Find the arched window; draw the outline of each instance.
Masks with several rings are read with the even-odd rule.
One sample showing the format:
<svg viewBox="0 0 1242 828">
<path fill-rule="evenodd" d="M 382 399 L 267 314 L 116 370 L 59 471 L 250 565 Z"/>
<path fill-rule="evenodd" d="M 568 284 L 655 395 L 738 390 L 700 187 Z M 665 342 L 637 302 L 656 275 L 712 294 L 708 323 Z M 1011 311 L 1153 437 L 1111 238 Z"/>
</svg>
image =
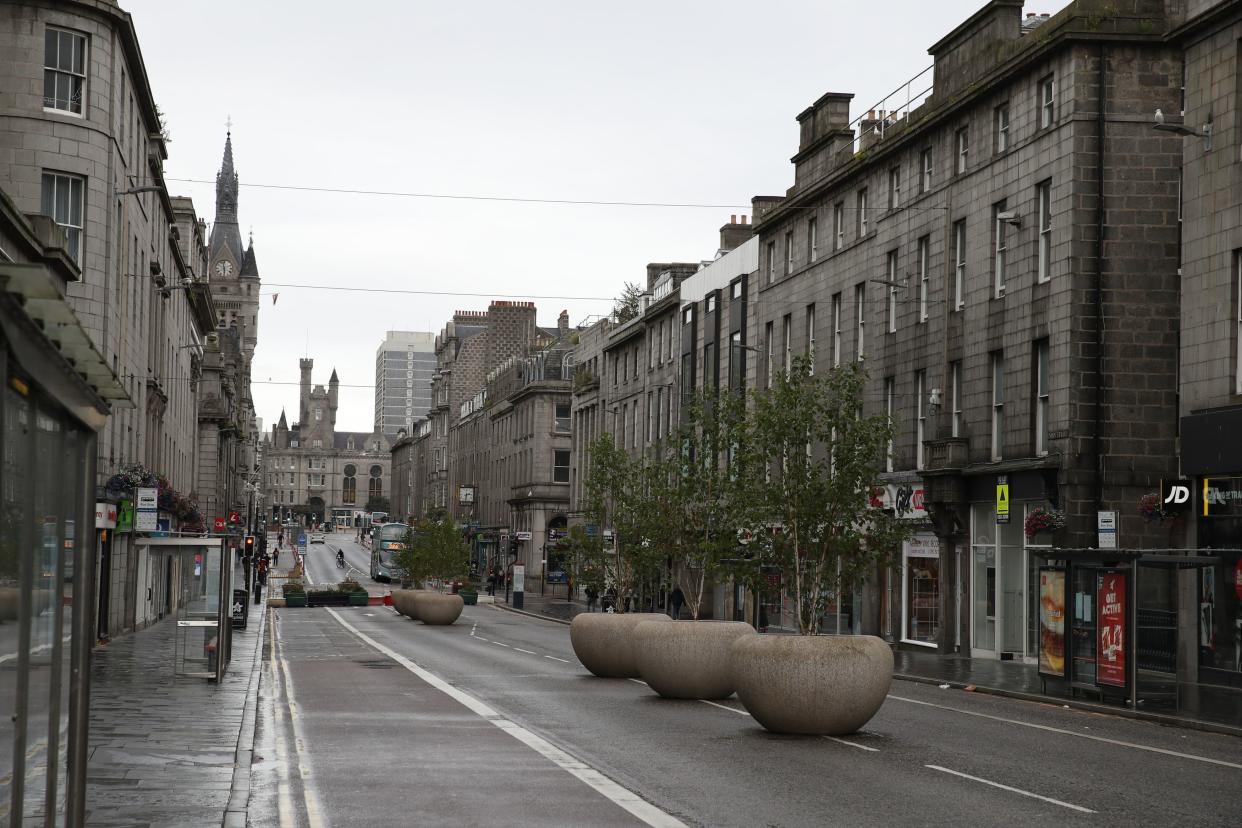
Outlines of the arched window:
<svg viewBox="0 0 1242 828">
<path fill-rule="evenodd" d="M 382 467 L 379 465 L 373 465 L 370 469 L 370 477 L 368 491 L 369 498 L 382 496 Z"/>
<path fill-rule="evenodd" d="M 346 504 L 354 504 L 356 501 L 356 467 L 352 464 L 346 464 L 343 470 L 344 476 L 342 490 L 342 501 Z"/>
</svg>

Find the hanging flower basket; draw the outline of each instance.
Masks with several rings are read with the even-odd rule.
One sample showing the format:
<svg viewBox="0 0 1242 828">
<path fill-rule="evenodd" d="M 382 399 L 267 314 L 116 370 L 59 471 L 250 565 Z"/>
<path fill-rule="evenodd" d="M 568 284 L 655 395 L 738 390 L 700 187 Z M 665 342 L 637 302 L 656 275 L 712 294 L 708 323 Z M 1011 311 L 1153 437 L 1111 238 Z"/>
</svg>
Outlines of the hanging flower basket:
<svg viewBox="0 0 1242 828">
<path fill-rule="evenodd" d="M 1141 497 L 1138 508 L 1138 512 L 1147 522 L 1156 521 L 1163 522 L 1164 515 L 1159 494 L 1155 493 L 1150 493 Z"/>
<path fill-rule="evenodd" d="M 1029 539 L 1042 532 L 1056 532 L 1064 529 L 1068 523 L 1064 511 L 1039 507 L 1030 511 L 1025 519 L 1024 528 L 1025 536 Z"/>
</svg>

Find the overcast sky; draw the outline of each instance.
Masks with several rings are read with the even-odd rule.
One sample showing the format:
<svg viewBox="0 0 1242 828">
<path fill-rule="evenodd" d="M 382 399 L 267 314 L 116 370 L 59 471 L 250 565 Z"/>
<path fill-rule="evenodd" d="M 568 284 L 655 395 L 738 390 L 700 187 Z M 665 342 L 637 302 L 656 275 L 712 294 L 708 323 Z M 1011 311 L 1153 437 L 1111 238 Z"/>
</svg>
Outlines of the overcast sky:
<svg viewBox="0 0 1242 828">
<path fill-rule="evenodd" d="M 796 115 L 826 91 L 854 92 L 854 117 L 931 64 L 926 48 L 983 5 L 983 0 L 883 0 L 879 2 L 624 2 L 426 2 L 366 0 L 345 5 L 307 0 L 219 0 L 198 4 L 160 0 L 120 0 L 135 21 L 151 83 L 172 135 L 166 177 L 214 181 L 222 156 L 226 119 L 232 117 L 241 231 L 252 230 L 264 291 L 253 374 L 256 409 L 268 429 L 284 407 L 296 419 L 299 357 L 315 359 L 314 382 L 325 385 L 334 366 L 342 382 L 338 430 L 373 428 L 375 351 L 388 329 L 439 331 L 455 309 L 485 309 L 491 295 L 613 297 L 627 280 L 642 282 L 648 261 L 698 261 L 715 255 L 719 227 L 759 194 L 782 194 L 792 182 L 790 158 L 797 149 Z M 548 205 L 271 190 L 247 184 L 506 197 L 739 205 L 736 209 Z M 540 324 L 552 325 L 563 307 L 575 324 L 610 311 L 610 300 L 537 299 Z M 275 283 L 451 291 L 483 296 L 413 296 L 268 287 Z M 191 196 L 201 217 L 214 218 L 214 185 L 169 181 L 171 192 Z M 1055 11 L 1065 3 L 1055 0 L 1031 11 Z"/>
</svg>

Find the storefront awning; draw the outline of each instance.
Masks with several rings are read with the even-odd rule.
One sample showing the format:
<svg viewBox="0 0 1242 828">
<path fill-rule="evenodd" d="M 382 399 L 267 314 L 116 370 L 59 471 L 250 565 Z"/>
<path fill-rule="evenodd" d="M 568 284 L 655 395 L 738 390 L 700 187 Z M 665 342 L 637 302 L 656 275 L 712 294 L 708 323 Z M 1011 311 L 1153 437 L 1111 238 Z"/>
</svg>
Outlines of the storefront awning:
<svg viewBox="0 0 1242 828">
<path fill-rule="evenodd" d="M 133 402 L 81 325 L 69 304 L 60 294 L 42 265 L 0 262 L 0 288 L 18 298 L 26 314 L 41 327 L 43 332 L 73 369 L 95 392 L 99 397 L 114 408 L 135 408 Z"/>
</svg>

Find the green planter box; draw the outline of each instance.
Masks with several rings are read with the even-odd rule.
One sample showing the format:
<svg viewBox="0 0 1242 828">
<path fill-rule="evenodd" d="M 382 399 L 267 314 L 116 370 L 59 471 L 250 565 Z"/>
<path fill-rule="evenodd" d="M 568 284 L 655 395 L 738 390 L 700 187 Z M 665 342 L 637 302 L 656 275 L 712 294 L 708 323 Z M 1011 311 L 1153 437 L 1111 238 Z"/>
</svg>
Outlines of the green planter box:
<svg viewBox="0 0 1242 828">
<path fill-rule="evenodd" d="M 307 592 L 307 606 L 312 607 L 329 607 L 350 606 L 350 593 L 339 593 Z"/>
<path fill-rule="evenodd" d="M 349 593 L 349 606 L 367 606 L 369 597 L 368 593 L 364 590 Z"/>
<path fill-rule="evenodd" d="M 284 597 L 286 607 L 307 607 L 307 598 L 305 593 L 298 593 L 296 594 L 286 594 Z"/>
<path fill-rule="evenodd" d="M 462 597 L 464 605 L 477 605 L 478 592 L 474 591 L 463 591 L 458 591 L 458 595 Z"/>
</svg>

